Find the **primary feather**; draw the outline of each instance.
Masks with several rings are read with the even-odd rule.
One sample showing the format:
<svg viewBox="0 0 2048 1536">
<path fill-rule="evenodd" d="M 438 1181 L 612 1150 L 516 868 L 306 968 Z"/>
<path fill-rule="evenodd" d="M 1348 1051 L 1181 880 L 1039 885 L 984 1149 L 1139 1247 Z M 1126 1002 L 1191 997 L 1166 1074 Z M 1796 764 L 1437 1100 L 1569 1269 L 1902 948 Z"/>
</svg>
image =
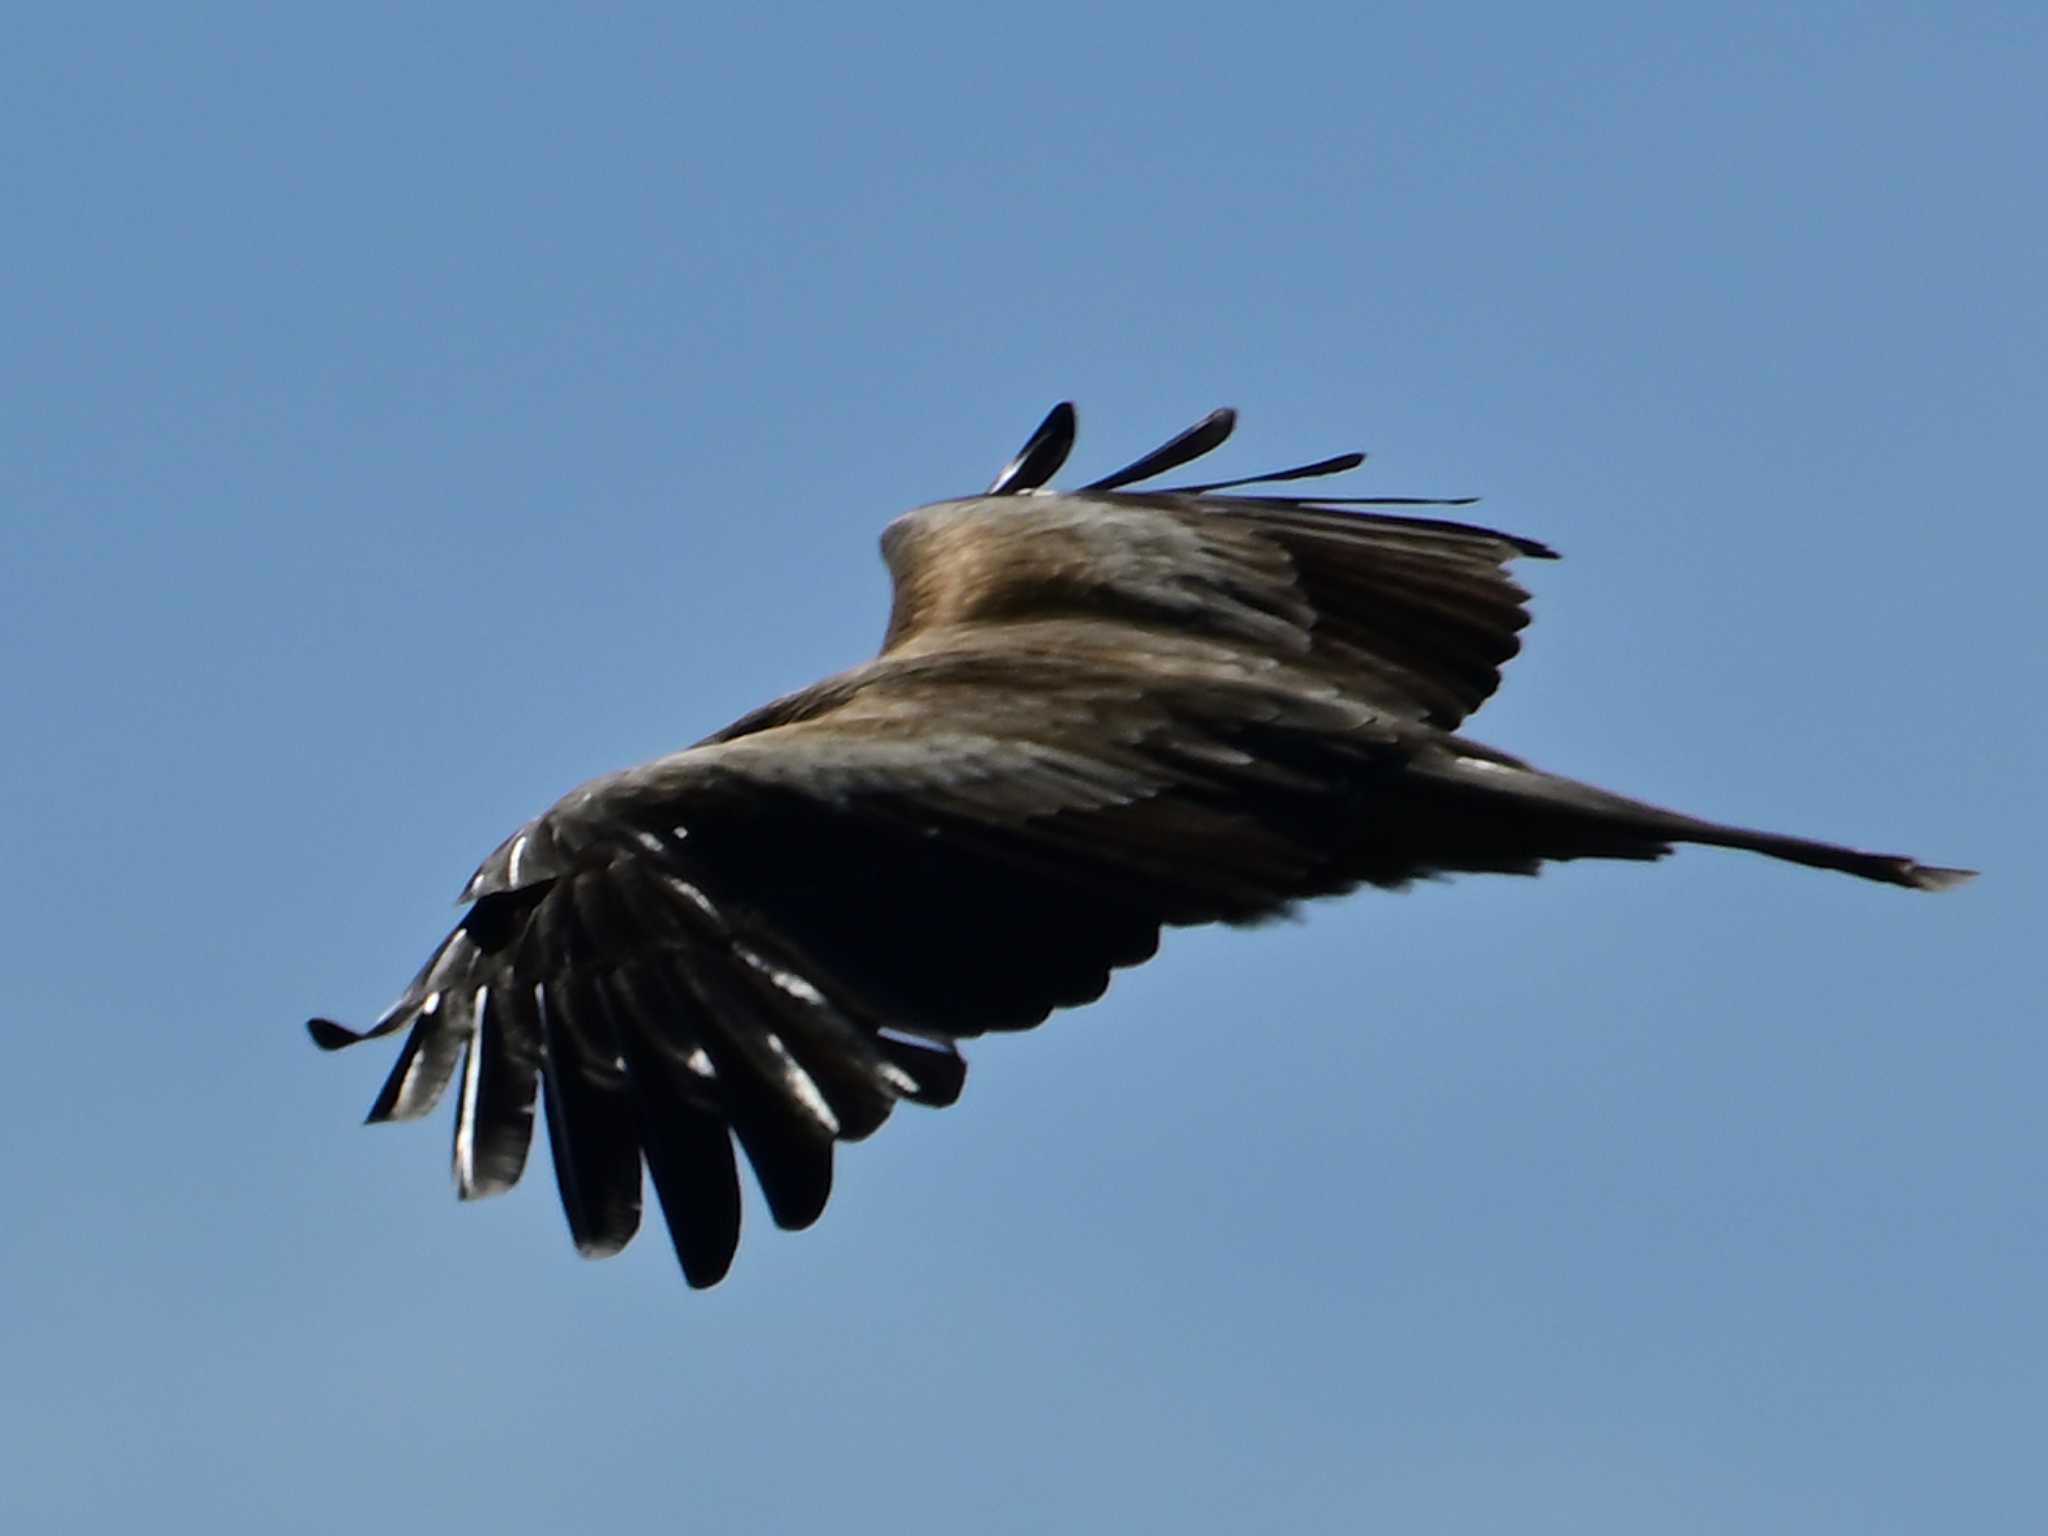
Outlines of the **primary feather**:
<svg viewBox="0 0 2048 1536">
<path fill-rule="evenodd" d="M 459 1081 L 453 1164 L 464 1198 L 501 1192 L 520 1178 L 540 1101 L 569 1230 L 584 1255 L 616 1253 L 639 1228 L 645 1165 L 690 1284 L 713 1285 L 730 1267 L 741 1225 L 735 1139 L 778 1225 L 800 1229 L 818 1218 L 830 1194 L 835 1144 L 874 1132 L 899 1100 L 950 1105 L 965 1080 L 958 1040 L 1031 1025 L 1102 994 L 1113 970 L 1151 957 L 1163 926 L 1260 920 L 1300 900 L 1453 872 L 1533 873 L 1546 860 L 1655 859 L 1686 842 L 1734 847 L 1925 891 L 1957 884 L 1968 872 L 1696 820 L 1551 775 L 1452 733 L 1492 693 L 1529 617 L 1506 563 L 1553 553 L 1530 539 L 1390 508 L 1461 503 L 1238 493 L 1357 467 L 1354 453 L 1253 477 L 1145 493 L 1127 488 L 1205 455 L 1231 434 L 1235 413 L 1221 411 L 1075 494 L 1042 489 L 1071 452 L 1076 417 L 1060 404 L 982 497 L 921 507 L 883 534 L 895 599 L 878 658 L 757 710 L 697 746 L 581 786 L 504 842 L 465 887 L 466 915 L 393 1007 L 366 1033 L 312 1020 L 323 1048 L 410 1031 L 370 1119 L 417 1119 Z"/>
</svg>

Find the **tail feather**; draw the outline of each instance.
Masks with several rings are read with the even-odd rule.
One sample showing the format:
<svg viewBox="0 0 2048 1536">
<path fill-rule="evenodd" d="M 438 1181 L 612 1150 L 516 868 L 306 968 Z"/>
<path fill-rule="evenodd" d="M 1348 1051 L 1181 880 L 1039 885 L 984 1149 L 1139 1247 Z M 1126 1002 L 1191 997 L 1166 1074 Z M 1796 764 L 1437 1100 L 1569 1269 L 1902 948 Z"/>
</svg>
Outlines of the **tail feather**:
<svg viewBox="0 0 2048 1536">
<path fill-rule="evenodd" d="M 1976 871 L 1928 864 L 1903 855 L 1874 853 L 1810 839 L 1731 826 L 1698 819 L 1538 770 L 1507 756 L 1476 748 L 1474 754 L 1417 761 L 1411 767 L 1416 780 L 1467 802 L 1503 810 L 1531 839 L 1526 854 L 1536 860 L 1579 857 L 1657 858 L 1679 843 L 1732 848 L 1906 888 L 1927 891 L 1947 890 L 1974 878 Z"/>
<path fill-rule="evenodd" d="M 1951 889 L 1975 878 L 1978 871 L 1925 864 L 1908 856 L 1873 853 L 1803 838 L 1701 822 L 1691 822 L 1690 829 L 1676 837 L 1680 841 L 1752 851 L 1789 862 L 1851 874 L 1869 880 L 1930 892 Z"/>
</svg>

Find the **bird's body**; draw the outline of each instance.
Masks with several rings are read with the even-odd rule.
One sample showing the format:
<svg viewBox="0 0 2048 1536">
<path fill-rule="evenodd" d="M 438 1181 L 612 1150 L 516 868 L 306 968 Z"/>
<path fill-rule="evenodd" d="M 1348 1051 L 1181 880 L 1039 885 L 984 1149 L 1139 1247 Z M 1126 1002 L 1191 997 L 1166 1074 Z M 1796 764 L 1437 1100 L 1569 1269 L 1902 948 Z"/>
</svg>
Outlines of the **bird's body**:
<svg viewBox="0 0 2048 1536">
<path fill-rule="evenodd" d="M 1910 860 L 1701 822 L 1551 775 L 1453 733 L 1491 693 L 1528 617 L 1504 561 L 1551 553 L 1533 541 L 1436 519 L 1361 510 L 1395 503 L 1227 494 L 1238 482 L 1150 494 L 1122 489 L 1215 447 L 1231 424 L 1221 412 L 1133 466 L 1073 495 L 1041 492 L 1072 440 L 1072 410 L 1059 407 L 985 497 L 927 506 L 896 521 L 882 540 L 896 595 L 881 655 L 755 712 L 695 747 L 581 786 L 500 845 L 464 890 L 470 912 L 372 1033 L 412 1030 L 372 1119 L 420 1116 L 457 1080 L 456 1177 L 465 1196 L 505 1189 L 520 1176 L 540 1095 L 571 1231 L 586 1254 L 615 1252 L 637 1229 L 645 1161 L 691 1283 L 714 1284 L 732 1260 L 739 1220 L 735 1133 L 781 1226 L 807 1226 L 829 1195 L 833 1144 L 876 1129 L 898 1099 L 950 1104 L 965 1074 L 953 1042 L 990 1030 L 1023 1028 L 1101 994 L 1112 970 L 1150 957 L 1162 926 L 1258 920 L 1301 900 L 1449 872 L 1532 872 L 1548 859 L 1656 859 L 1683 841 L 1736 847 L 1910 887 L 1936 890 L 1965 876 Z M 1263 479 L 1293 479 L 1353 466 L 1349 455 Z M 316 1020 L 324 1046 L 361 1037 Z"/>
</svg>

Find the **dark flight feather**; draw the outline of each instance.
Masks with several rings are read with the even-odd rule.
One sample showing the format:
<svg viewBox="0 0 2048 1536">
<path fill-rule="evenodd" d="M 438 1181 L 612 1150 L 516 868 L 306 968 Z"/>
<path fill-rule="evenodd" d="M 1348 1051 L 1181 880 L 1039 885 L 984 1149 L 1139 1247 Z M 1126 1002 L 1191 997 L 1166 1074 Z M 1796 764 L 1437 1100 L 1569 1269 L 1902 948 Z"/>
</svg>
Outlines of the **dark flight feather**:
<svg viewBox="0 0 2048 1536">
<path fill-rule="evenodd" d="M 1071 402 L 1062 402 L 1054 406 L 1016 455 L 998 474 L 987 495 L 1015 494 L 1035 490 L 1045 485 L 1064 464 L 1075 442 L 1077 427 L 1076 414 Z"/>
<path fill-rule="evenodd" d="M 1132 488 L 1205 455 L 1231 435 L 1235 413 L 1221 410 L 1078 493 L 1045 490 L 1074 445 L 1076 418 L 1056 405 L 984 496 L 927 506 L 896 520 L 882 538 L 895 596 L 880 656 L 762 708 L 691 748 L 581 786 L 499 845 L 464 888 L 469 911 L 393 1006 L 366 1032 L 316 1018 L 308 1029 L 325 1050 L 408 1031 L 370 1119 L 417 1119 L 458 1083 L 453 1165 L 464 1198 L 498 1193 L 521 1177 L 540 1101 L 569 1231 L 584 1255 L 616 1253 L 639 1228 L 646 1167 L 689 1284 L 714 1285 L 732 1264 L 741 1225 L 736 1142 L 778 1226 L 807 1227 L 830 1199 L 836 1144 L 873 1134 L 899 1101 L 951 1105 L 965 1082 L 957 1040 L 1030 1026 L 1100 996 L 1116 969 L 1148 960 L 1167 925 L 1259 922 L 1304 900 L 1453 873 L 1534 873 L 1546 862 L 1584 858 L 1655 861 L 1683 842 L 1729 847 L 1924 891 L 1959 884 L 1968 872 L 1694 819 L 1558 777 L 1451 732 L 1493 693 L 1528 621 L 1527 594 L 1505 572 L 1512 559 L 1555 557 L 1538 541 L 1456 521 L 1377 510 L 1463 502 L 1241 493 L 1356 468 L 1350 453 L 1259 475 L 1149 492 Z"/>
<path fill-rule="evenodd" d="M 1229 408 L 1220 408 L 1155 449 L 1117 471 L 1088 483 L 1084 491 L 1105 492 L 1156 477 L 1206 455 L 1229 439 L 1235 428 L 1236 412 Z"/>
</svg>

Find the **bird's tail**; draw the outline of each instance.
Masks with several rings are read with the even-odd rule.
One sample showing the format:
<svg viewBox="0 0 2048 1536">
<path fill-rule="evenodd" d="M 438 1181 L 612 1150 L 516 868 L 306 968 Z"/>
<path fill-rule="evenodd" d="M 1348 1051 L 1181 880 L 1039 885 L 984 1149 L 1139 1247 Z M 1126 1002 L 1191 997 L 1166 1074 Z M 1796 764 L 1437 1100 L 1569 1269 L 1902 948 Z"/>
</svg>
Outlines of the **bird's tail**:
<svg viewBox="0 0 2048 1536">
<path fill-rule="evenodd" d="M 1521 856 L 1514 867 L 1529 868 L 1544 860 L 1583 857 L 1654 859 L 1685 843 L 1741 849 L 1796 863 L 1917 890 L 1943 891 L 1972 879 L 1976 871 L 1926 864 L 1902 855 L 1872 853 L 1820 841 L 1704 821 L 1545 772 L 1476 744 L 1460 742 L 1461 750 L 1411 762 L 1410 773 L 1448 820 L 1477 817 L 1498 832 L 1514 828 L 1510 842 Z"/>
</svg>

